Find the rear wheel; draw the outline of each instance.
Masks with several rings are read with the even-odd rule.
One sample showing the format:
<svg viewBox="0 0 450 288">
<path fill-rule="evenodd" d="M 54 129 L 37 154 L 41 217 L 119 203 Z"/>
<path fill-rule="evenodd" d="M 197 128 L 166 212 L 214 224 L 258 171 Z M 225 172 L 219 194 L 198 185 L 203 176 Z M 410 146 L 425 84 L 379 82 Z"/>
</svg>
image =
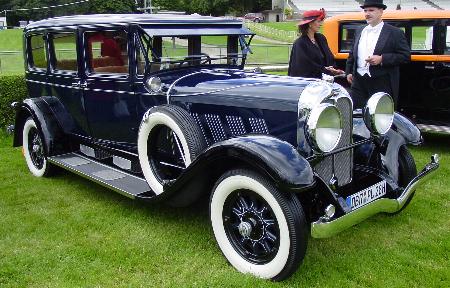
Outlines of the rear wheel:
<svg viewBox="0 0 450 288">
<path fill-rule="evenodd" d="M 52 169 L 51 165 L 47 160 L 47 156 L 45 153 L 43 138 L 42 134 L 36 124 L 34 120 L 30 117 L 26 121 L 24 125 L 23 132 L 23 151 L 26 162 L 28 167 L 30 171 L 33 175 L 38 177 L 49 176 Z"/>
<path fill-rule="evenodd" d="M 217 182 L 210 199 L 210 218 L 214 235 L 219 246 L 227 260 L 240 272 L 253 274 L 259 277 L 278 281 L 287 278 L 296 271 L 306 252 L 308 233 L 305 217 L 300 202 L 293 194 L 280 192 L 268 181 L 258 174 L 247 170 L 234 170 L 224 174 Z"/>
</svg>

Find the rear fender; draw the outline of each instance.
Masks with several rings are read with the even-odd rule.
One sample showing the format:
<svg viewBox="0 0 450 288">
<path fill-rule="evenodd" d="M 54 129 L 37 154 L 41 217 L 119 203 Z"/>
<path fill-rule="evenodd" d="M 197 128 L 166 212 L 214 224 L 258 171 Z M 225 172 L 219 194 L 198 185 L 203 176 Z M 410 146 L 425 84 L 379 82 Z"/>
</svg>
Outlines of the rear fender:
<svg viewBox="0 0 450 288">
<path fill-rule="evenodd" d="M 42 133 L 46 155 L 50 156 L 62 153 L 64 150 L 65 144 L 67 140 L 64 136 L 64 132 L 55 115 L 50 108 L 45 98 L 53 98 L 51 97 L 39 97 L 37 98 L 30 98 L 26 99 L 21 103 L 15 105 L 16 112 L 15 127 L 13 145 L 15 147 L 22 145 L 22 136 L 24 124 L 29 117 L 33 118 L 37 126 Z"/>
</svg>

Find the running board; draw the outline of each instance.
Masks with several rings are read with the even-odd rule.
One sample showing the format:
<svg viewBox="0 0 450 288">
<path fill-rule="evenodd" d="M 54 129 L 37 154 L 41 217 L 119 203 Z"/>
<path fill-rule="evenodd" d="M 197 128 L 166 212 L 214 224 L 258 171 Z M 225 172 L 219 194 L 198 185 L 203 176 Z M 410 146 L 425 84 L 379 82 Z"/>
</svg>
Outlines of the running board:
<svg viewBox="0 0 450 288">
<path fill-rule="evenodd" d="M 141 178 L 127 173 L 98 162 L 77 153 L 70 153 L 49 157 L 48 160 L 49 162 L 95 182 L 128 197 L 133 199 L 137 198 L 144 199 L 152 198 L 155 194 L 151 190 L 147 182 Z"/>
<path fill-rule="evenodd" d="M 435 125 L 427 124 L 417 124 L 417 126 L 421 131 L 428 132 L 438 132 L 448 134 L 450 134 L 450 126 Z"/>
</svg>

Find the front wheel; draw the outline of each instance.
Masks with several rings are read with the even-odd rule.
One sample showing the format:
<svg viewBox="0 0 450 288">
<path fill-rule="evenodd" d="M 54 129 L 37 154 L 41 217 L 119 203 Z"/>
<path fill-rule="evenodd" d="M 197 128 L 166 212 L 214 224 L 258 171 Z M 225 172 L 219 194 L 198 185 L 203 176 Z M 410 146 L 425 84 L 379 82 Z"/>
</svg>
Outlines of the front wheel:
<svg viewBox="0 0 450 288">
<path fill-rule="evenodd" d="M 405 188 L 413 178 L 417 176 L 417 170 L 414 158 L 413 157 L 410 152 L 406 146 L 401 146 L 399 150 L 398 160 L 399 178 L 398 182 L 399 186 Z M 393 214 L 399 213 L 408 206 L 414 196 L 415 192 L 414 191 L 406 201 L 405 205 L 398 211 Z"/>
<path fill-rule="evenodd" d="M 292 193 L 281 193 L 268 181 L 258 174 L 247 170 L 234 170 L 224 174 L 217 182 L 213 190 L 210 201 L 210 218 L 214 235 L 219 246 L 227 260 L 240 272 L 253 274 L 259 277 L 279 281 L 285 279 L 295 272 L 303 259 L 306 251 L 308 235 L 305 217 L 299 200 Z"/>
<path fill-rule="evenodd" d="M 26 121 L 24 125 L 23 132 L 23 153 L 28 167 L 31 173 L 35 176 L 39 177 L 48 176 L 53 167 L 49 164 L 45 152 L 42 134 L 36 124 L 34 120 L 30 117 Z"/>
</svg>

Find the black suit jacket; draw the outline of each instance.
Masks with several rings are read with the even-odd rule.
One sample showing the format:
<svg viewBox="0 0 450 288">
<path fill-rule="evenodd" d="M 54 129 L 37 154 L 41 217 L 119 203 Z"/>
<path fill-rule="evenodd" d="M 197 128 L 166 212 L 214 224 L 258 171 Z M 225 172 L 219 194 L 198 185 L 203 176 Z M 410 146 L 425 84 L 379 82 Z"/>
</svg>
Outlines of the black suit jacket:
<svg viewBox="0 0 450 288">
<path fill-rule="evenodd" d="M 399 82 L 399 65 L 408 63 L 410 60 L 410 49 L 403 31 L 398 28 L 388 24 L 385 22 L 381 31 L 379 38 L 374 50 L 374 55 L 382 55 L 382 65 L 370 66 L 369 69 L 372 77 L 377 77 L 388 74 L 391 81 L 394 100 L 398 98 Z M 346 65 L 346 74 L 351 74 L 355 75 L 357 73 L 358 47 L 362 31 L 365 26 L 363 26 L 357 31 L 354 43 L 353 48 L 350 52 Z"/>
<path fill-rule="evenodd" d="M 321 78 L 323 73 L 329 74 L 331 73 L 324 68 L 327 66 L 334 66 L 334 58 L 326 40 L 325 36 L 319 33 L 315 33 L 315 39 L 318 46 L 317 46 L 311 42 L 307 35 L 302 35 L 294 42 L 290 57 L 288 73 L 289 76 L 297 76 L 315 78 Z"/>
</svg>

